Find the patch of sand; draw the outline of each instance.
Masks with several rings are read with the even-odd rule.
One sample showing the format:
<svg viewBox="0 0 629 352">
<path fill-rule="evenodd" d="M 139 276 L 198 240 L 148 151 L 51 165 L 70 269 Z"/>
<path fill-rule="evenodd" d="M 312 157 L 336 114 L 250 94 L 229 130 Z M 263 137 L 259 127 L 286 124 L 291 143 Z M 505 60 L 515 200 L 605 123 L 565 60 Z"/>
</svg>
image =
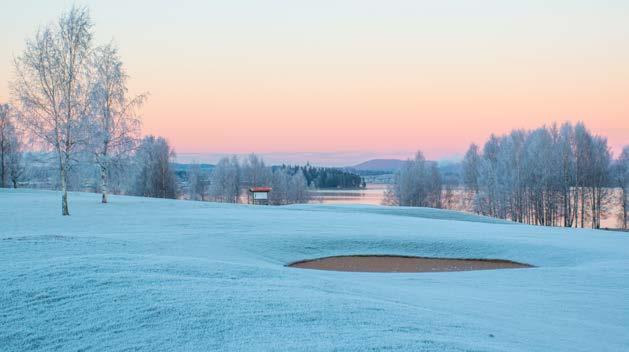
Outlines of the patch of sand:
<svg viewBox="0 0 629 352">
<path fill-rule="evenodd" d="M 297 268 L 323 270 L 355 272 L 397 272 L 401 273 L 418 272 L 443 272 L 500 269 L 531 268 L 531 265 L 506 260 L 490 259 L 463 259 L 418 257 L 386 255 L 353 255 L 349 256 L 335 256 L 301 261 L 290 264 L 287 266 Z"/>
</svg>

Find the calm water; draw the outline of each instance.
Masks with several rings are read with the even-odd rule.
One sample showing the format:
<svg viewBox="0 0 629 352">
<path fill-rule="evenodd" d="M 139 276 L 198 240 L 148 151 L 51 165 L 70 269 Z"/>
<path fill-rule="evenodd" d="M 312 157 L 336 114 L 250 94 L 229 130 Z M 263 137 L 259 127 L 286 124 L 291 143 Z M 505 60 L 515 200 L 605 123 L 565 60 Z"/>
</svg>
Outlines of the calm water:
<svg viewBox="0 0 629 352">
<path fill-rule="evenodd" d="M 366 189 L 346 190 L 333 189 L 325 190 L 317 190 L 312 192 L 312 198 L 311 203 L 343 204 L 365 204 L 378 205 L 382 204 L 383 199 L 387 184 L 367 184 Z"/>
<path fill-rule="evenodd" d="M 309 203 L 340 204 L 359 204 L 382 205 L 387 184 L 367 184 L 366 189 L 346 190 L 339 190 L 335 189 L 325 190 L 316 190 L 312 192 L 312 199 Z M 615 228 L 619 226 L 617 215 L 620 210 L 619 202 L 620 196 L 620 190 L 616 189 L 611 189 L 610 199 L 613 199 L 612 203 L 608 208 L 601 221 L 601 226 L 605 228 Z M 471 212 L 471 204 L 467 204 L 463 200 L 463 190 L 459 189 L 453 191 L 453 204 L 450 204 L 449 208 L 455 210 Z"/>
</svg>

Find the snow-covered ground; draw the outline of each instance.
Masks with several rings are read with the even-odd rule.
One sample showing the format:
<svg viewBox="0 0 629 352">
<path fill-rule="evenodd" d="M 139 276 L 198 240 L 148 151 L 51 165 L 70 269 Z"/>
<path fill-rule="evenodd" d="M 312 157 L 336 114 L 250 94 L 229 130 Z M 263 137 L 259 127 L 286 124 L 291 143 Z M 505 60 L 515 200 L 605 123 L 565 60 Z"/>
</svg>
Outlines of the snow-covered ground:
<svg viewBox="0 0 629 352">
<path fill-rule="evenodd" d="M 280 207 L 233 205 L 113 196 L 109 205 L 101 205 L 97 194 L 70 194 L 71 217 L 60 217 L 60 198 L 57 192 L 0 189 L 0 350 L 119 351 L 241 351 L 368 351 L 629 351 L 629 235 L 625 233 L 540 227 L 520 225 L 448 211 L 370 206 L 307 205 Z M 536 265 L 533 269 L 403 274 L 334 272 L 289 268 L 284 265 L 297 260 L 341 254 L 400 254 L 426 256 L 508 259 Z"/>
</svg>

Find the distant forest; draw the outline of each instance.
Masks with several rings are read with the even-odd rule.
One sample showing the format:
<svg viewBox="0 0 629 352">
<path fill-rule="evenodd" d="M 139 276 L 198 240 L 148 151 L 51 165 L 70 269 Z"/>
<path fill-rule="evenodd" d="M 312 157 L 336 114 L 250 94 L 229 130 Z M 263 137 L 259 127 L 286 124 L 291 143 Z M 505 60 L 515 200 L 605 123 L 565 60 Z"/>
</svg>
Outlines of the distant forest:
<svg viewBox="0 0 629 352">
<path fill-rule="evenodd" d="M 281 165 L 272 167 L 273 171 L 281 170 L 286 172 L 290 175 L 294 175 L 301 171 L 306 179 L 308 188 L 320 188 L 324 189 L 339 188 L 347 189 L 366 188 L 366 183 L 362 177 L 350 170 L 346 170 L 338 168 L 328 167 L 318 167 L 307 164 L 303 166 L 295 165 Z M 195 164 L 175 163 L 174 166 L 175 173 L 180 181 L 184 182 L 188 181 L 190 169 Z M 215 166 L 211 164 L 198 164 L 198 167 L 203 171 L 211 174 Z"/>
<path fill-rule="evenodd" d="M 290 166 L 286 165 L 278 166 L 278 168 L 289 170 L 289 173 L 294 174 L 300 171 L 302 171 L 309 187 L 325 189 L 336 188 L 344 188 L 348 189 L 355 188 L 366 188 L 366 183 L 362 177 L 352 172 L 337 168 L 321 167 L 317 167 L 307 164 L 304 166 Z"/>
</svg>

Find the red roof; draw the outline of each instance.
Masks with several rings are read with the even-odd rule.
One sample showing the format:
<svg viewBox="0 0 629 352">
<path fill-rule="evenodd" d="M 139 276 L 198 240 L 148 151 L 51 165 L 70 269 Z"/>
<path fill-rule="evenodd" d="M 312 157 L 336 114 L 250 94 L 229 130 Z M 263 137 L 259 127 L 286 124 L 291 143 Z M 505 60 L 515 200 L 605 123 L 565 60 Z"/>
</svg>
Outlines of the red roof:
<svg viewBox="0 0 629 352">
<path fill-rule="evenodd" d="M 250 192 L 268 192 L 272 191 L 272 188 L 268 187 L 254 187 L 249 189 Z"/>
</svg>

